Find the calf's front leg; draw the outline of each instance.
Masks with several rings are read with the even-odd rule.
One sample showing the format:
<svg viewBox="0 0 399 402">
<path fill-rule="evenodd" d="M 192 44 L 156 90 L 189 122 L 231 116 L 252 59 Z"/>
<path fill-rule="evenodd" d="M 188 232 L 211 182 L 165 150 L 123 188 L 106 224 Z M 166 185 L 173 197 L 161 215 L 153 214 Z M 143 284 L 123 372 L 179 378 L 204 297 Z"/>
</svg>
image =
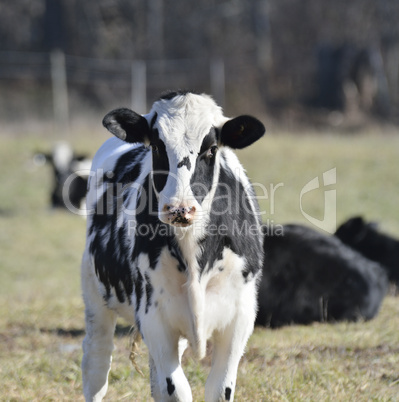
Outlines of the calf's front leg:
<svg viewBox="0 0 399 402">
<path fill-rule="evenodd" d="M 147 326 L 145 321 L 141 323 L 141 328 L 144 341 L 148 348 L 150 356 L 150 368 L 151 390 L 152 396 L 156 402 L 160 401 L 165 402 L 192 402 L 192 396 L 191 389 L 180 363 L 182 354 L 186 346 L 186 340 L 179 340 L 179 335 L 174 333 L 169 329 L 158 322 L 149 318 Z"/>
<path fill-rule="evenodd" d="M 253 331 L 256 312 L 256 295 L 255 284 L 247 283 L 241 298 L 242 304 L 237 307 L 237 314 L 230 324 L 225 329 L 215 333 L 213 339 L 213 346 L 212 367 L 206 382 L 205 389 L 205 401 L 210 402 L 233 401 L 235 389 L 238 366 L 248 340 Z"/>
</svg>

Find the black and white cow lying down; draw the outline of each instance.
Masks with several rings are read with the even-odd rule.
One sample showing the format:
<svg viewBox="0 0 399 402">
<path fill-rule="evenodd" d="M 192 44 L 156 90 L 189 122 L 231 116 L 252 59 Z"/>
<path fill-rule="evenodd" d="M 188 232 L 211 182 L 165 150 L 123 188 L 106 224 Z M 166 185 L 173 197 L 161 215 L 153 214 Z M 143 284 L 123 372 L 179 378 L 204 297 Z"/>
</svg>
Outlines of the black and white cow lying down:
<svg viewBox="0 0 399 402">
<path fill-rule="evenodd" d="M 61 141 L 54 144 L 53 148 L 51 153 L 37 153 L 34 157 L 34 162 L 39 165 L 47 163 L 51 165 L 53 172 L 53 186 L 50 199 L 52 208 L 66 208 L 73 212 L 79 213 L 83 206 L 86 195 L 88 178 L 92 161 L 86 155 L 80 154 L 76 154 L 70 144 L 64 141 Z"/>
<path fill-rule="evenodd" d="M 384 269 L 377 263 L 369 260 L 345 245 L 335 237 L 322 234 L 310 228 L 300 225 L 284 225 L 281 234 L 268 233 L 268 227 L 264 227 L 264 245 L 265 255 L 262 278 L 258 294 L 259 309 L 256 321 L 257 325 L 276 327 L 289 324 L 308 324 L 315 321 L 335 321 L 344 320 L 353 321 L 360 318 L 371 319 L 377 314 L 388 287 L 388 281 Z"/>
<path fill-rule="evenodd" d="M 232 148 L 241 149 L 258 140 L 264 133 L 264 125 L 251 116 L 228 119 L 210 97 L 189 92 L 170 92 L 156 101 L 148 114 L 143 116 L 127 109 L 117 109 L 107 114 L 102 123 L 115 137 L 106 141 L 94 157 L 87 199 L 89 217 L 87 223 L 87 241 L 82 264 L 82 282 L 86 313 L 86 336 L 83 344 L 84 354 L 82 363 L 84 391 L 86 400 L 101 400 L 106 394 L 116 316 L 120 315 L 136 325 L 150 353 L 151 394 L 156 401 L 192 401 L 191 389 L 180 365 L 181 357 L 188 343 L 199 358 L 205 357 L 207 339 L 214 341 L 212 367 L 205 386 L 205 401 L 233 400 L 238 365 L 248 339 L 253 330 L 256 312 L 256 290 L 262 267 L 263 253 L 261 227 L 254 192 Z"/>
</svg>

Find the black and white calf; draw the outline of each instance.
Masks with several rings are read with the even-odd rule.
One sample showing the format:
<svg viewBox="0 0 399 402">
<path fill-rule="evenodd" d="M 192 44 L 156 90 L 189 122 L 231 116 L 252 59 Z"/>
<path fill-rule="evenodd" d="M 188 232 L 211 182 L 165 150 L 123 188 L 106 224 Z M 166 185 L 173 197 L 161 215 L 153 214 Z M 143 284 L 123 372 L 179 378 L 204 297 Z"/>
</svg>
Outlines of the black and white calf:
<svg viewBox="0 0 399 402">
<path fill-rule="evenodd" d="M 238 365 L 255 322 L 257 285 L 261 272 L 263 254 L 261 228 L 257 205 L 252 187 L 232 148 L 240 149 L 252 144 L 264 134 L 264 126 L 253 117 L 245 116 L 228 119 L 210 97 L 189 92 L 169 92 L 155 102 L 149 114 L 142 116 L 128 109 L 117 109 L 106 115 L 102 123 L 115 136 L 104 143 L 95 156 L 92 168 L 94 176 L 90 177 L 87 204 L 89 211 L 87 241 L 82 264 L 82 282 L 86 313 L 86 336 L 83 344 L 84 354 L 82 365 L 85 396 L 87 400 L 101 400 L 106 394 L 116 316 L 120 315 L 136 325 L 150 353 L 151 394 L 156 401 L 192 401 L 191 389 L 180 365 L 181 357 L 188 343 L 199 358 L 205 357 L 207 339 L 214 341 L 212 367 L 205 386 L 205 401 L 233 400 Z"/>
<path fill-rule="evenodd" d="M 83 213 L 83 208 L 87 190 L 88 177 L 90 172 L 91 160 L 85 155 L 75 153 L 71 145 L 64 141 L 55 143 L 51 153 L 38 153 L 34 155 L 34 162 L 39 165 L 47 163 L 51 165 L 53 172 L 53 186 L 50 199 L 52 208 L 67 208 L 72 212 Z"/>
</svg>

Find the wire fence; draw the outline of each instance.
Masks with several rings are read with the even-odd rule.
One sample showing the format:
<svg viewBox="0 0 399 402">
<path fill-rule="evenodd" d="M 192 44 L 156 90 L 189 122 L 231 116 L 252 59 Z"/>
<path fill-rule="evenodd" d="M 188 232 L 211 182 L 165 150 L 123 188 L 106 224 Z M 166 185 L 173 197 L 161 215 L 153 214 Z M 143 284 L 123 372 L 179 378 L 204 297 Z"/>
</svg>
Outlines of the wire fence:
<svg viewBox="0 0 399 402">
<path fill-rule="evenodd" d="M 317 111 L 336 110 L 327 101 L 339 99 L 339 116 L 345 113 L 365 121 L 371 116 L 381 117 L 399 122 L 399 66 L 399 45 L 385 55 L 380 50 L 368 49 L 368 59 L 362 64 L 357 65 L 354 60 L 357 53 L 340 61 L 329 58 L 323 65 L 319 59 L 312 69 L 289 75 L 275 68 L 262 75 L 249 65 L 247 60 L 240 59 L 232 63 L 217 57 L 210 59 L 166 59 L 153 60 L 103 59 L 68 55 L 57 51 L 50 53 L 40 52 L 0 51 L 0 118 L 3 122 L 34 118 L 41 120 L 54 120 L 57 131 L 68 131 L 71 117 L 84 116 L 91 112 L 105 111 L 118 106 L 129 106 L 139 113 L 146 113 L 151 102 L 167 89 L 188 89 L 211 93 L 217 102 L 225 108 L 249 109 L 258 108 L 257 112 L 276 110 L 285 116 L 293 105 L 318 107 Z M 302 115 L 312 123 L 315 109 L 309 110 L 297 108 Z M 351 76 L 356 66 L 358 82 Z M 328 47 L 329 54 L 336 55 L 336 49 Z M 229 105 L 225 104 L 227 92 Z M 343 69 L 342 65 L 352 67 Z"/>
<path fill-rule="evenodd" d="M 53 107 L 53 116 L 58 129 L 66 129 L 69 119 L 69 106 L 74 103 L 71 99 L 71 95 L 91 98 L 98 102 L 106 94 L 108 101 L 104 101 L 105 105 L 113 103 L 118 100 L 140 113 L 146 113 L 148 105 L 147 100 L 152 99 L 161 92 L 169 88 L 187 88 L 203 91 L 210 91 L 218 102 L 223 105 L 225 97 L 225 67 L 222 59 L 204 60 L 185 59 L 173 60 L 117 60 L 103 59 L 66 55 L 58 51 L 51 53 L 3 51 L 0 54 L 0 85 L 3 90 L 0 93 L 0 103 L 7 104 L 7 87 L 25 82 L 31 82 L 39 92 L 47 88 L 47 100 Z M 20 96 L 24 97 L 24 85 L 19 85 Z M 31 101 L 35 102 L 34 95 Z"/>
</svg>

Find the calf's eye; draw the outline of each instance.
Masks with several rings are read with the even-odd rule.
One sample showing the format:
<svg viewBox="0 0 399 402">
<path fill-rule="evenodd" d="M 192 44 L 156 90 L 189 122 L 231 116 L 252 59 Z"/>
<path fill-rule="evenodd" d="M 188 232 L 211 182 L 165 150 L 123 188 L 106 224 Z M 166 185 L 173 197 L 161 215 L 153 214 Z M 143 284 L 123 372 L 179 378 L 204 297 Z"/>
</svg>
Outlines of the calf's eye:
<svg viewBox="0 0 399 402">
<path fill-rule="evenodd" d="M 151 142 L 150 146 L 152 150 L 152 152 L 157 154 L 158 153 L 158 149 L 157 145 L 156 145 L 152 143 Z"/>
<path fill-rule="evenodd" d="M 207 157 L 210 159 L 214 157 L 216 154 L 218 149 L 219 148 L 215 145 L 210 148 L 209 149 L 207 152 Z"/>
</svg>

